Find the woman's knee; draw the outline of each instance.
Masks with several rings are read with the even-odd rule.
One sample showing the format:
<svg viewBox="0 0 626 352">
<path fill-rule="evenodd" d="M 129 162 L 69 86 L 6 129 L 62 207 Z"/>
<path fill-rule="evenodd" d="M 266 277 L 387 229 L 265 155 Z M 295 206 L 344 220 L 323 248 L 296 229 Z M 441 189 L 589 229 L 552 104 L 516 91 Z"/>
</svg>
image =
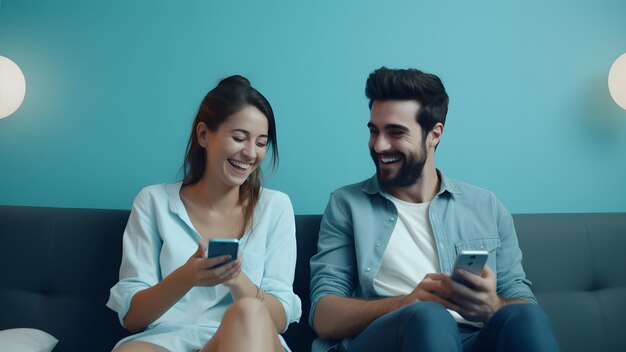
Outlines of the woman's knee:
<svg viewBox="0 0 626 352">
<path fill-rule="evenodd" d="M 238 324 L 258 324 L 268 319 L 271 324 L 271 318 L 268 311 L 261 302 L 253 298 L 244 298 L 236 301 L 231 304 L 224 314 L 223 323 L 231 321 Z"/>
<path fill-rule="evenodd" d="M 232 350 L 255 350 L 248 347 L 243 347 L 251 343 L 256 345 L 273 346 L 275 350 L 282 348 L 278 336 L 271 319 L 269 312 L 262 302 L 253 298 L 244 298 L 236 301 L 231 304 L 226 311 L 223 317 L 219 328 L 216 334 L 207 344 L 202 351 L 211 351 L 215 350 L 216 346 L 240 346 Z M 270 350 L 273 348 L 260 348 L 260 350 Z"/>
<path fill-rule="evenodd" d="M 130 341 L 119 346 L 112 351 L 115 352 L 138 352 L 142 351 L 151 352 L 168 352 L 168 350 L 164 348 L 154 344 L 146 342 L 140 341 Z"/>
</svg>

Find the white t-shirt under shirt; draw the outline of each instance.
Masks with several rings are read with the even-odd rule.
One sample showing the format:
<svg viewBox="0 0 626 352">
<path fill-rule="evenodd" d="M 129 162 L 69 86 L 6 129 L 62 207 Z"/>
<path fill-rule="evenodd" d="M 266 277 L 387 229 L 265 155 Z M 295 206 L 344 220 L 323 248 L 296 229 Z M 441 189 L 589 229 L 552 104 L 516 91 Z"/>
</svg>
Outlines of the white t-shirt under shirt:
<svg viewBox="0 0 626 352">
<path fill-rule="evenodd" d="M 382 296 L 393 296 L 406 295 L 412 292 L 427 274 L 440 272 L 439 260 L 433 232 L 428 213 L 430 202 L 422 203 L 412 203 L 398 199 L 387 193 L 382 194 L 395 204 L 398 212 L 397 222 L 385 250 L 379 270 L 374 279 L 374 286 Z M 457 322 L 479 326 L 483 325 L 464 320 L 458 313 L 448 310 Z"/>
<path fill-rule="evenodd" d="M 429 203 L 412 203 L 403 201 L 385 193 L 384 196 L 391 200 L 398 210 L 398 218 L 384 253 L 380 268 L 374 280 L 374 284 L 377 289 L 382 289 L 389 294 L 396 296 L 409 294 L 428 273 L 435 273 L 440 271 L 438 255 L 428 214 Z"/>
</svg>

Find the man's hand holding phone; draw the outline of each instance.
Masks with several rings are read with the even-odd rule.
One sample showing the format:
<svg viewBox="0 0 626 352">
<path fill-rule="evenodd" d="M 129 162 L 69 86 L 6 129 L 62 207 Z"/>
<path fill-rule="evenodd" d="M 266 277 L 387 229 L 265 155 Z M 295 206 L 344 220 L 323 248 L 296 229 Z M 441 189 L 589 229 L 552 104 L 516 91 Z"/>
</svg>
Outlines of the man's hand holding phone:
<svg viewBox="0 0 626 352">
<path fill-rule="evenodd" d="M 466 286 L 471 286 L 471 283 L 465 279 L 466 275 L 463 275 L 463 272 L 468 272 L 475 275 L 481 276 L 487 260 L 488 258 L 488 252 L 484 250 L 462 250 L 457 256 L 453 269 L 452 275 L 452 279 Z M 470 280 L 473 277 L 469 276 Z"/>
<path fill-rule="evenodd" d="M 494 273 L 486 263 L 489 252 L 483 251 L 462 252 L 458 255 L 452 275 L 444 275 L 443 281 L 450 287 L 449 300 L 458 306 L 457 312 L 470 321 L 480 321 L 485 322 L 504 304 L 496 292 L 496 279 Z"/>
</svg>

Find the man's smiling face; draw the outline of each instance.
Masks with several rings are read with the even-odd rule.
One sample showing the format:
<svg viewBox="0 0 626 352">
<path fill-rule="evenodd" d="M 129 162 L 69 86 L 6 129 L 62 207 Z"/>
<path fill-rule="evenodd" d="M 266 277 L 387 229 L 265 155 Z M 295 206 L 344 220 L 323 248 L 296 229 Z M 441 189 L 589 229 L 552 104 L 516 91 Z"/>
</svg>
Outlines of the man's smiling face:
<svg viewBox="0 0 626 352">
<path fill-rule="evenodd" d="M 392 100 L 382 101 L 378 100 L 373 103 L 371 110 L 371 116 L 368 126 L 370 132 L 369 145 L 370 153 L 376 166 L 379 183 L 384 189 L 409 186 L 417 182 L 421 175 L 427 159 L 427 149 L 423 131 L 416 118 L 420 105 L 416 100 Z"/>
</svg>

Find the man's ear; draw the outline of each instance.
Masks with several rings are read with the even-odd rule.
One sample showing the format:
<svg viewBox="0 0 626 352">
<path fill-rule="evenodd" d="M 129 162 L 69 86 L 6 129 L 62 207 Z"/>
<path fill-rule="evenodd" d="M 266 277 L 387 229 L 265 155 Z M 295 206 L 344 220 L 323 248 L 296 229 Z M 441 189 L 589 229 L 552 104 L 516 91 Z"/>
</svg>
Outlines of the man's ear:
<svg viewBox="0 0 626 352">
<path fill-rule="evenodd" d="M 431 147 L 436 148 L 436 147 L 439 143 L 442 136 L 444 130 L 444 126 L 442 123 L 438 122 L 429 133 L 429 143 Z"/>
<path fill-rule="evenodd" d="M 198 142 L 198 143 L 201 147 L 206 148 L 207 141 L 208 135 L 209 130 L 207 126 L 204 122 L 199 122 L 196 126 L 196 134 Z"/>
</svg>

